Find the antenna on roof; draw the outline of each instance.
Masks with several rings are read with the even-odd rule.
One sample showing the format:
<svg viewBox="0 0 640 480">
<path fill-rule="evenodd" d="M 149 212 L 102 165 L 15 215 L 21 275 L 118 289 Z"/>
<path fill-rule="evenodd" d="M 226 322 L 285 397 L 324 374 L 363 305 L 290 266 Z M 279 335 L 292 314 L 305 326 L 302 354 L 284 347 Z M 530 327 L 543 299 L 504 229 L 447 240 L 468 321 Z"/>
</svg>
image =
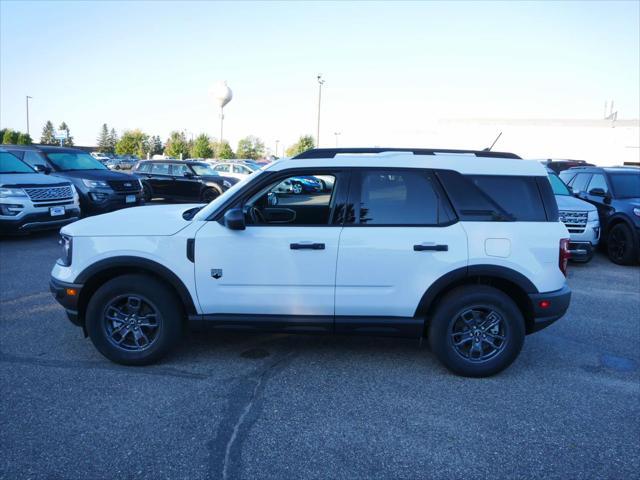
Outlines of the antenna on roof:
<svg viewBox="0 0 640 480">
<path fill-rule="evenodd" d="M 492 151 L 490 150 L 494 147 L 498 140 L 501 136 L 503 132 L 500 132 L 494 141 L 491 145 L 490 147 L 483 149 L 483 151 Z"/>
</svg>

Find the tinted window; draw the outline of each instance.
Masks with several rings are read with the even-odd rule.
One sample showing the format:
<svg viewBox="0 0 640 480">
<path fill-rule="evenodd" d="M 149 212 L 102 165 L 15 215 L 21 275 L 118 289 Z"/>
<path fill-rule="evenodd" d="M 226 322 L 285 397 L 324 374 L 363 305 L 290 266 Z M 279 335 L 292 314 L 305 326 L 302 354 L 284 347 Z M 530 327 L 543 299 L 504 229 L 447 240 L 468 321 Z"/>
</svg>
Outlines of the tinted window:
<svg viewBox="0 0 640 480">
<path fill-rule="evenodd" d="M 184 164 L 171 164 L 172 169 L 171 171 L 173 176 L 175 176 L 180 177 L 185 175 L 183 174 L 190 172 L 190 170 L 188 166 Z"/>
<path fill-rule="evenodd" d="M 554 173 L 549 173 L 548 175 L 550 183 L 552 187 L 554 195 L 567 196 L 572 196 L 568 188 L 560 178 Z"/>
<path fill-rule="evenodd" d="M 217 165 L 213 168 L 218 171 L 229 172 L 229 165 L 225 165 L 227 164 L 223 165 Z"/>
<path fill-rule="evenodd" d="M 612 185 L 613 192 L 617 198 L 640 198 L 640 172 L 629 172 L 627 173 L 614 173 L 610 174 L 610 178 Z"/>
<path fill-rule="evenodd" d="M 591 180 L 587 189 L 588 192 L 596 188 L 602 189 L 606 193 L 608 193 L 608 187 L 604 175 L 600 174 L 594 174 L 591 179 Z"/>
<path fill-rule="evenodd" d="M 107 168 L 102 163 L 86 153 L 68 152 L 62 153 L 48 153 L 47 157 L 56 168 L 57 170 L 64 171 L 89 170 L 106 170 Z"/>
<path fill-rule="evenodd" d="M 366 225 L 437 225 L 439 221 L 439 199 L 426 172 L 414 171 L 386 171 L 371 171 L 361 173 L 359 184 L 359 206 L 358 223 Z"/>
<path fill-rule="evenodd" d="M 0 152 L 0 173 L 6 174 L 11 173 L 34 173 L 34 170 L 15 156 L 10 153 L 6 152 Z"/>
<path fill-rule="evenodd" d="M 577 193 L 585 191 L 589 180 L 592 174 L 589 173 L 578 173 L 571 183 L 571 186 L 574 193 Z"/>
<path fill-rule="evenodd" d="M 155 175 L 169 175 L 169 170 L 170 164 L 166 163 L 156 163 L 152 165 L 151 169 L 151 173 Z"/>
<path fill-rule="evenodd" d="M 502 176 L 492 176 L 478 175 L 470 177 L 474 184 L 484 193 L 494 201 L 515 220 L 522 221 L 546 221 L 546 213 L 542 204 L 542 200 L 534 177 Z"/>
<path fill-rule="evenodd" d="M 46 166 L 46 161 L 42 158 L 40 154 L 34 151 L 25 151 L 23 158 L 23 162 L 24 161 L 31 166 L 34 167 L 37 165 L 41 165 Z"/>
<path fill-rule="evenodd" d="M 136 170 L 136 171 L 140 172 L 145 173 L 149 172 L 151 168 L 151 164 L 149 163 L 143 163 L 139 164 Z"/>
</svg>

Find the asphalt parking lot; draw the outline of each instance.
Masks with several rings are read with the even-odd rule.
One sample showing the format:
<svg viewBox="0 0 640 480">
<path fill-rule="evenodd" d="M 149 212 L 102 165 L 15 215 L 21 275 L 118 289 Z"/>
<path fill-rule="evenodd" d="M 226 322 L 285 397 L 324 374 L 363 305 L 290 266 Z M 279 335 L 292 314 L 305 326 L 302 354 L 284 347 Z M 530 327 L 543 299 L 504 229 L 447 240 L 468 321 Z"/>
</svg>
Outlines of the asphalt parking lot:
<svg viewBox="0 0 640 480">
<path fill-rule="evenodd" d="M 410 340 L 282 335 L 192 334 L 173 355 L 157 366 L 138 368 L 117 366 L 105 360 L 69 321 L 48 291 L 49 272 L 58 255 L 57 234 L 48 233 L 0 240 L 0 478 L 94 479 L 111 478 L 278 478 L 638 478 L 640 462 L 640 267 L 618 267 L 599 255 L 588 266 L 571 265 L 569 282 L 575 294 L 567 317 L 527 339 L 522 353 L 514 365 L 495 378 L 471 380 L 455 377 L 438 364 L 427 349 Z"/>
</svg>

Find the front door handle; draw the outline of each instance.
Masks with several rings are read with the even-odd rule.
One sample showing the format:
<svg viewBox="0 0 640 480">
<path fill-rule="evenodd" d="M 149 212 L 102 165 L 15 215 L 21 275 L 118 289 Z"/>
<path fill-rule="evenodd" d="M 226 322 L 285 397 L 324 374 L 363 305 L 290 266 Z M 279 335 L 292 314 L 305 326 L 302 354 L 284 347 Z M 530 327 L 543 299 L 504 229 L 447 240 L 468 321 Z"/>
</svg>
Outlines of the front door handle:
<svg viewBox="0 0 640 480">
<path fill-rule="evenodd" d="M 413 246 L 413 250 L 416 251 L 448 251 L 448 245 L 440 244 L 434 244 L 430 245 L 422 244 L 418 244 Z"/>
<path fill-rule="evenodd" d="M 305 249 L 318 250 L 324 250 L 325 248 L 325 244 L 323 243 L 294 243 L 290 244 L 290 249 L 295 250 Z"/>
</svg>

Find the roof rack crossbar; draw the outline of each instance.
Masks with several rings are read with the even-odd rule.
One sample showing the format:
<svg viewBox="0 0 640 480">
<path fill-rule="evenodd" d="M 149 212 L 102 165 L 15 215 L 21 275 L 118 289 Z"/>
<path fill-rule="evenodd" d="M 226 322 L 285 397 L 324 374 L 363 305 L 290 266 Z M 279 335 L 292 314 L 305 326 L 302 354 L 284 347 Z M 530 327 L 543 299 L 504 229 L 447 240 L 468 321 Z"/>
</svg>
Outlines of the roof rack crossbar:
<svg viewBox="0 0 640 480">
<path fill-rule="evenodd" d="M 440 153 L 447 154 L 472 154 L 477 157 L 506 158 L 520 159 L 521 157 L 513 153 L 476 150 L 438 149 L 410 148 L 396 148 L 398 147 L 386 148 L 375 147 L 373 148 L 316 148 L 308 150 L 299 154 L 292 158 L 299 159 L 324 158 L 333 158 L 339 154 L 373 154 L 387 152 L 403 152 L 412 153 L 415 155 L 435 155 Z"/>
</svg>

